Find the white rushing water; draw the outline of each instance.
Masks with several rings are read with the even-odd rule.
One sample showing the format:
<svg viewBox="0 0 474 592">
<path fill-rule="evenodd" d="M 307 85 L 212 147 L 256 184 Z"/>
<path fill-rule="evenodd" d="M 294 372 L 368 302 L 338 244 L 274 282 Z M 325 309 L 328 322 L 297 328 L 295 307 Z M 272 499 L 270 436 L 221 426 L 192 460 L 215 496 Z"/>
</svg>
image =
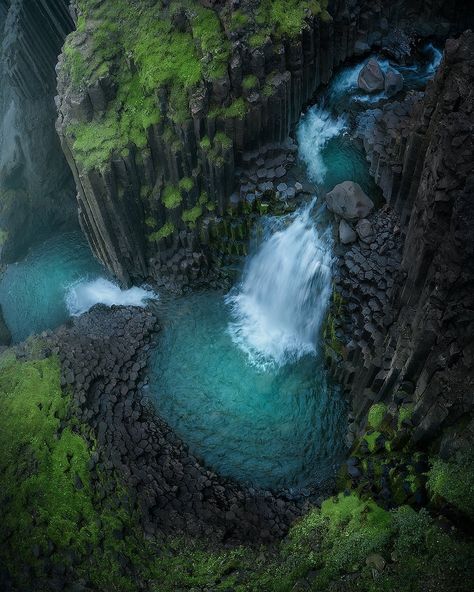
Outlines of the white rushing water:
<svg viewBox="0 0 474 592">
<path fill-rule="evenodd" d="M 78 316 L 86 312 L 95 305 L 100 303 L 109 306 L 116 305 L 145 307 L 148 301 L 152 299 L 156 299 L 157 295 L 152 291 L 139 287 L 133 287 L 129 289 L 122 289 L 114 283 L 104 278 L 98 278 L 92 281 L 80 281 L 69 287 L 66 296 L 66 303 L 69 313 L 73 316 Z"/>
<path fill-rule="evenodd" d="M 331 255 L 329 234 L 320 236 L 314 224 L 311 214 L 315 201 L 282 220 L 271 219 L 264 241 L 253 257 L 248 260 L 241 283 L 227 295 L 226 302 L 230 305 L 233 321 L 229 325 L 229 331 L 234 342 L 247 353 L 252 363 L 261 367 L 280 366 L 297 360 L 307 354 L 315 354 L 318 335 L 331 291 Z"/>
<path fill-rule="evenodd" d="M 297 136 L 300 157 L 307 166 L 307 174 L 312 181 L 322 185 L 327 171 L 327 167 L 323 159 L 322 154 L 324 148 L 330 140 L 342 134 L 347 127 L 347 120 L 344 115 L 336 116 L 332 115 L 330 111 L 321 106 L 315 106 L 310 109 L 302 119 L 297 130 Z"/>
</svg>

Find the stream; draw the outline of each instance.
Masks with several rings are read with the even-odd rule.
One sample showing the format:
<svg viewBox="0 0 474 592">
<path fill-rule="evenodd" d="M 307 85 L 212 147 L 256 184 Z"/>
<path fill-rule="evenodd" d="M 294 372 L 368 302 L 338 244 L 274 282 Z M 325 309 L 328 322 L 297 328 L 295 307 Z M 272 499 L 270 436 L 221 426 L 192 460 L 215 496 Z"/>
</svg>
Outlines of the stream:
<svg viewBox="0 0 474 592">
<path fill-rule="evenodd" d="M 144 306 L 154 298 L 162 327 L 150 357 L 148 394 L 161 417 L 185 440 L 194 454 L 219 473 L 250 485 L 274 489 L 299 489 L 313 486 L 333 476 L 345 451 L 346 407 L 341 390 L 329 378 L 323 364 L 321 330 L 332 290 L 332 239 L 318 194 L 345 180 L 357 181 L 376 202 L 381 196 L 370 175 L 362 148 L 353 138 L 354 112 L 365 109 L 385 97 L 378 95 L 364 95 L 357 89 L 357 76 L 363 62 L 342 69 L 317 97 L 316 104 L 304 113 L 296 130 L 300 161 L 317 189 L 313 201 L 301 205 L 294 213 L 280 218 L 263 217 L 238 281 L 229 293 L 200 292 L 174 299 L 141 286 L 122 291 L 92 255 L 86 241 L 79 232 L 60 235 L 32 248 L 24 260 L 8 266 L 0 279 L 0 304 L 15 342 L 56 326 L 100 303 Z M 429 44 L 424 49 L 426 59 L 412 66 L 398 67 L 405 80 L 405 89 L 422 89 L 439 64 L 440 52 Z M 384 70 L 390 66 L 382 61 Z"/>
</svg>

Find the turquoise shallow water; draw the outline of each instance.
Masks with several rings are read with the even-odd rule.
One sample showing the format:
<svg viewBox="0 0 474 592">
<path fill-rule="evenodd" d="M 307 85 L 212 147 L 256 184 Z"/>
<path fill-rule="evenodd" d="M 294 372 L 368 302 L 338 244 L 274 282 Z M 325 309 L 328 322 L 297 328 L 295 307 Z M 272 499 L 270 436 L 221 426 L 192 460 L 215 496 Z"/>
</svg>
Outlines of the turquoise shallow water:
<svg viewBox="0 0 474 592">
<path fill-rule="evenodd" d="M 0 280 L 0 299 L 5 319 L 10 329 L 15 342 L 21 341 L 30 335 L 60 325 L 70 317 L 66 303 L 67 288 L 72 284 L 82 279 L 91 280 L 104 274 L 103 268 L 94 258 L 84 237 L 80 232 L 71 232 L 54 237 L 31 249 L 22 261 L 9 265 Z"/>
<path fill-rule="evenodd" d="M 344 450 L 345 405 L 337 388 L 329 384 L 320 362 L 315 356 L 307 355 L 296 362 L 277 368 L 262 369 L 250 363 L 248 356 L 233 341 L 228 329 L 231 316 L 222 294 L 206 292 L 160 304 L 163 329 L 151 357 L 150 395 L 160 414 L 188 444 L 193 452 L 221 474 L 255 486 L 274 488 L 307 487 L 331 475 Z"/>
</svg>

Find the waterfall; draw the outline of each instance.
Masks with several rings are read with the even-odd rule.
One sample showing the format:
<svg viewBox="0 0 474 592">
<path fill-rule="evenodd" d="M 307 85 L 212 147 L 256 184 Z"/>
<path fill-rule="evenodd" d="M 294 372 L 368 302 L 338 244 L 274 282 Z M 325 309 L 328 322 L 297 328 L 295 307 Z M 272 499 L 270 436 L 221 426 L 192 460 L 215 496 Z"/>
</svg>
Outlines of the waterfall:
<svg viewBox="0 0 474 592">
<path fill-rule="evenodd" d="M 241 283 L 225 297 L 233 318 L 228 328 L 234 342 L 247 353 L 251 362 L 263 368 L 270 366 L 280 366 L 297 360 L 307 354 L 315 354 L 318 335 L 331 291 L 331 255 L 329 234 L 319 235 L 312 218 L 313 201 L 294 214 L 281 219 L 270 218 L 263 243 L 245 267 Z"/>
<path fill-rule="evenodd" d="M 299 146 L 300 157 L 307 166 L 307 172 L 310 179 L 319 184 L 323 183 L 327 171 L 327 167 L 324 162 L 323 157 L 323 150 L 330 140 L 339 136 L 347 127 L 347 120 L 345 116 L 333 116 L 330 111 L 325 109 L 324 106 L 315 106 L 310 109 L 301 121 L 298 127 L 297 134 L 297 138 Z"/>
<path fill-rule="evenodd" d="M 156 294 L 150 290 L 138 287 L 122 290 L 119 286 L 104 278 L 98 278 L 92 281 L 80 281 L 69 287 L 66 296 L 66 303 L 69 314 L 73 316 L 78 316 L 86 312 L 96 304 L 103 304 L 109 306 L 115 305 L 145 307 L 149 300 L 157 298 Z"/>
</svg>

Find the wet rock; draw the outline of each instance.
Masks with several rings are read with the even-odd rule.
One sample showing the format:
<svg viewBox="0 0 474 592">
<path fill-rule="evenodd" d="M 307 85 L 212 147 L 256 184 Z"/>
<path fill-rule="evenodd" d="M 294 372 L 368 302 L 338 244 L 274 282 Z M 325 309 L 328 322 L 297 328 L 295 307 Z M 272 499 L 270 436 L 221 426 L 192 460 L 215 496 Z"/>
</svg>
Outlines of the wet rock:
<svg viewBox="0 0 474 592">
<path fill-rule="evenodd" d="M 402 75 L 398 72 L 392 68 L 390 68 L 385 75 L 384 89 L 388 97 L 392 97 L 403 89 L 404 80 Z"/>
<path fill-rule="evenodd" d="M 326 203 L 329 210 L 334 213 L 349 221 L 367 217 L 373 209 L 374 205 L 371 199 L 363 191 L 359 184 L 351 181 L 345 181 L 337 185 L 326 196 Z"/>
<path fill-rule="evenodd" d="M 341 219 L 339 225 L 339 239 L 342 244 L 349 244 L 354 242 L 357 238 L 357 234 L 349 224 L 343 219 Z"/>
<path fill-rule="evenodd" d="M 369 93 L 373 93 L 384 89 L 384 74 L 378 62 L 375 58 L 371 58 L 360 71 L 358 78 L 358 87 L 365 92 Z"/>
<path fill-rule="evenodd" d="M 366 243 L 371 243 L 374 239 L 374 233 L 372 225 L 368 219 L 364 218 L 364 219 L 359 220 L 356 226 L 356 232 L 360 239 L 362 241 Z"/>
</svg>

